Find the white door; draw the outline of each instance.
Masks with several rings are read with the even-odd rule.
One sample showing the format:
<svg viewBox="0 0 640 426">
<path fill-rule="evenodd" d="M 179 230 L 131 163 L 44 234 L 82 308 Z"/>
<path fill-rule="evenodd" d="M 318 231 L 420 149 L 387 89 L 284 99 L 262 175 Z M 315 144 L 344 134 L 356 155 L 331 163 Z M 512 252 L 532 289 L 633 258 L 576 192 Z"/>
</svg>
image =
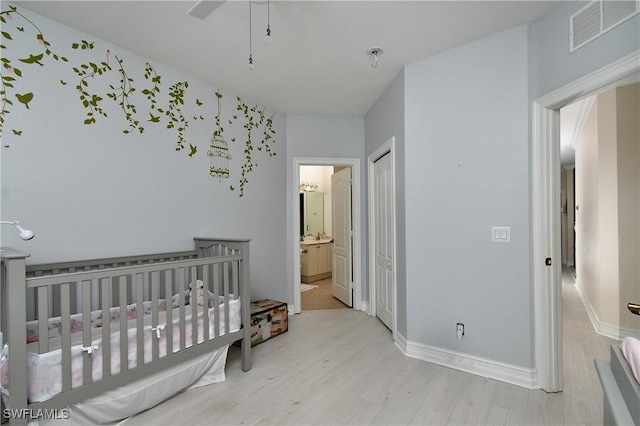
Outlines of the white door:
<svg viewBox="0 0 640 426">
<path fill-rule="evenodd" d="M 351 213 L 351 200 L 352 196 L 351 185 L 351 168 L 346 168 L 333 174 L 331 179 L 332 183 L 331 203 L 332 215 L 333 259 L 332 286 L 332 295 L 350 307 L 352 306 L 352 243 L 351 232 L 352 228 Z"/>
<path fill-rule="evenodd" d="M 375 274 L 374 278 L 375 288 L 376 314 L 389 329 L 393 330 L 394 308 L 395 304 L 394 297 L 394 285 L 393 262 L 394 251 L 393 240 L 393 192 L 391 162 L 391 156 L 388 152 L 374 163 L 374 211 L 375 241 Z"/>
</svg>

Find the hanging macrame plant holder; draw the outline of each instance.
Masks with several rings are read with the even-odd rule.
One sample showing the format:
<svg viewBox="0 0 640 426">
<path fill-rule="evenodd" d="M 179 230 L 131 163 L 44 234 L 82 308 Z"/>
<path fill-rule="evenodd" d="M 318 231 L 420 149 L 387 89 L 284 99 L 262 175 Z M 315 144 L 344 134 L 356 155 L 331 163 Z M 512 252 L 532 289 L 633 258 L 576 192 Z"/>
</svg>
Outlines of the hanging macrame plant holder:
<svg viewBox="0 0 640 426">
<path fill-rule="evenodd" d="M 210 175 L 213 177 L 217 177 L 220 182 L 223 179 L 229 178 L 229 163 L 231 159 L 227 142 L 220 135 L 216 135 L 211 139 L 210 148 L 207 155 L 210 157 Z"/>
</svg>

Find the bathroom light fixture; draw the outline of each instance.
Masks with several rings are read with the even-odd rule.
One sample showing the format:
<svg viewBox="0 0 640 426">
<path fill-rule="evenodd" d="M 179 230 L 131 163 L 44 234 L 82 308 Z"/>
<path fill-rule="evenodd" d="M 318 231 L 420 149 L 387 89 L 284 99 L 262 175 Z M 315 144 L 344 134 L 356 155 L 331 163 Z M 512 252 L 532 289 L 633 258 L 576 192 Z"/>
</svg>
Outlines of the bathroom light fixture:
<svg viewBox="0 0 640 426">
<path fill-rule="evenodd" d="M 0 221 L 0 224 L 9 224 L 14 226 L 18 229 L 20 238 L 26 241 L 32 239 L 35 235 L 31 230 L 25 229 L 20 226 L 19 225 L 19 221 Z"/>
<path fill-rule="evenodd" d="M 367 50 L 367 55 L 372 58 L 374 62 L 371 65 L 372 68 L 376 68 L 378 64 L 378 59 L 383 53 L 383 51 L 381 47 L 377 46 L 373 46 Z"/>
<path fill-rule="evenodd" d="M 252 36 L 251 25 L 252 21 L 251 16 L 251 8 L 252 4 L 250 0 L 249 3 L 249 56 L 248 69 L 253 71 L 254 67 L 252 55 Z"/>
</svg>

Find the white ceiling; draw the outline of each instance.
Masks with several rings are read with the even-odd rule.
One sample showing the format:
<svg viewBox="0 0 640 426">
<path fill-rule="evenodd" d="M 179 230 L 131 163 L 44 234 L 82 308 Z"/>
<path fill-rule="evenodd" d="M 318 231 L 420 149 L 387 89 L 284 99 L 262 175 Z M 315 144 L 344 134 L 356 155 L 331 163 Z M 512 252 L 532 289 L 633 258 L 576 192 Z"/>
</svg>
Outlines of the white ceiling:
<svg viewBox="0 0 640 426">
<path fill-rule="evenodd" d="M 318 115 L 363 116 L 405 64 L 514 26 L 538 19 L 557 4 L 553 1 L 269 1 L 252 2 L 252 21 L 254 70 L 248 71 L 249 41 L 249 3 L 244 0 L 222 2 L 206 19 L 200 20 L 186 14 L 196 1 L 88 1 L 18 1 L 14 3 L 158 62 L 182 71 L 225 90 L 286 113 Z M 369 48 L 378 45 L 384 50 L 376 68 L 371 67 L 372 59 L 365 54 Z M 267 7 L 269 7 L 273 42 L 266 43 Z"/>
</svg>

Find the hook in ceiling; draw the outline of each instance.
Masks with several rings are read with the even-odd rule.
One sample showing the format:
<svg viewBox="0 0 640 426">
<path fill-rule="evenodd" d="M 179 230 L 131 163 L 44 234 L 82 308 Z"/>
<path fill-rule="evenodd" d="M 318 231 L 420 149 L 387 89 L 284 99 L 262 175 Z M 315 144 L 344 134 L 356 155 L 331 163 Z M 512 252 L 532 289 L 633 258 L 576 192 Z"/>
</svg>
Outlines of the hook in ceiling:
<svg viewBox="0 0 640 426">
<path fill-rule="evenodd" d="M 383 51 L 381 47 L 377 46 L 373 46 L 367 50 L 367 55 L 373 59 L 373 63 L 371 65 L 372 68 L 376 68 L 378 64 L 378 59 L 383 53 Z"/>
</svg>

